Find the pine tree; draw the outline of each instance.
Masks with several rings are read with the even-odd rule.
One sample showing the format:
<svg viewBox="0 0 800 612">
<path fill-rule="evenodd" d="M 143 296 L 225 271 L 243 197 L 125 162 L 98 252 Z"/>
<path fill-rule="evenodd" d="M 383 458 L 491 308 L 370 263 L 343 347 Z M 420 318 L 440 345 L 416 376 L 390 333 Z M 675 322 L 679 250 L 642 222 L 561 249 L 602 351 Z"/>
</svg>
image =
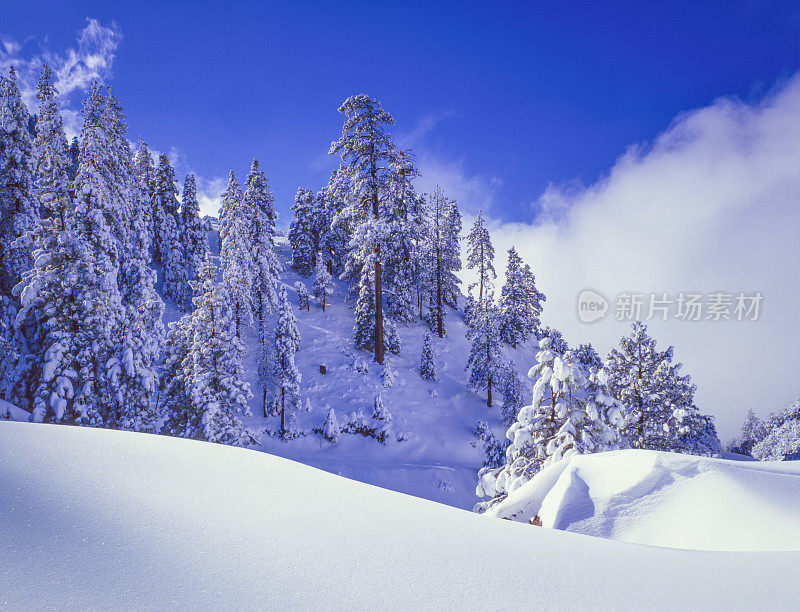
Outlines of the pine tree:
<svg viewBox="0 0 800 612">
<path fill-rule="evenodd" d="M 576 351 L 576 355 L 579 361 L 590 371 L 595 370 L 599 370 L 603 365 L 602 360 L 590 342 L 587 344 L 581 344 Z"/>
<path fill-rule="evenodd" d="M 414 191 L 413 180 L 420 174 L 413 165 L 410 152 L 398 151 L 391 163 L 387 197 L 382 206 L 381 216 L 389 227 L 388 236 L 385 246 L 383 274 L 387 295 L 386 305 L 389 318 L 399 321 L 413 321 L 416 313 L 416 280 L 422 266 L 421 253 L 418 246 L 422 238 L 424 227 L 424 212 L 423 199 Z"/>
<path fill-rule="evenodd" d="M 324 262 L 320 259 L 317 263 L 315 279 L 313 287 L 313 292 L 324 313 L 328 296 L 332 295 L 334 287 L 333 286 L 332 278 Z"/>
<path fill-rule="evenodd" d="M 178 228 L 177 215 L 178 207 L 176 183 L 175 175 L 168 158 L 165 154 L 160 154 L 154 181 L 153 204 L 153 225 L 154 229 L 153 246 L 153 260 L 166 266 L 168 262 L 173 240 Z"/>
<path fill-rule="evenodd" d="M 220 221 L 221 259 L 223 267 L 223 283 L 233 311 L 237 338 L 241 338 L 241 326 L 243 322 L 249 323 L 253 321 L 252 308 L 253 288 L 252 273 L 254 266 L 252 261 L 249 224 L 243 209 L 243 195 L 234 173 L 231 170 L 227 188 L 222 197 L 221 217 Z"/>
<path fill-rule="evenodd" d="M 420 364 L 420 375 L 423 380 L 434 381 L 436 378 L 436 373 L 434 356 L 431 341 L 430 334 L 426 333 L 424 338 Z"/>
<path fill-rule="evenodd" d="M 33 261 L 31 256 L 32 234 L 38 217 L 34 189 L 34 166 L 33 145 L 29 128 L 29 116 L 18 89 L 16 72 L 11 66 L 9 76 L 0 80 L 0 165 L 0 290 L 9 297 L 14 286 L 21 280 L 24 273 L 32 267 Z"/>
<path fill-rule="evenodd" d="M 178 320 L 170 323 L 161 375 L 159 382 L 159 401 L 156 409 L 166 417 L 159 433 L 179 437 L 187 437 L 190 431 L 190 423 L 194 420 L 193 402 L 188 390 L 188 376 L 191 370 L 190 352 L 193 344 L 193 313 L 188 313 Z"/>
<path fill-rule="evenodd" d="M 512 360 L 508 365 L 504 374 L 502 390 L 503 394 L 502 419 L 503 424 L 510 426 L 515 420 L 520 410 L 524 405 L 524 396 L 526 389 L 520 379 L 519 374 Z"/>
<path fill-rule="evenodd" d="M 730 450 L 733 452 L 752 456 L 753 447 L 764 439 L 768 433 L 765 423 L 757 417 L 754 411 L 750 409 L 747 414 L 742 426 L 740 435 L 734 442 Z"/>
<path fill-rule="evenodd" d="M 470 372 L 469 387 L 474 391 L 486 388 L 487 394 L 487 407 L 492 407 L 492 391 L 502 383 L 504 366 L 500 349 L 500 341 L 497 320 L 497 309 L 490 297 L 487 297 L 471 318 L 470 325 L 467 331 L 467 337 L 472 343 L 466 369 Z"/>
<path fill-rule="evenodd" d="M 608 385 L 611 395 L 628 409 L 628 421 L 623 432 L 631 447 L 656 450 L 693 452 L 694 441 L 686 448 L 692 435 L 692 428 L 696 430 L 700 415 L 693 403 L 694 387 L 689 376 L 680 375 L 681 364 L 672 364 L 673 346 L 658 352 L 655 340 L 648 335 L 646 325 L 640 322 L 634 322 L 631 334 L 620 339 L 619 349 L 612 349 L 606 361 L 605 368 L 608 373 Z"/>
<path fill-rule="evenodd" d="M 494 251 L 489 234 L 482 217 L 482 211 L 479 210 L 478 215 L 467 239 L 467 269 L 475 269 L 478 279 L 468 287 L 471 292 L 474 287 L 479 287 L 477 300 L 480 304 L 484 300 L 484 296 L 491 292 L 496 275 L 493 265 Z"/>
<path fill-rule="evenodd" d="M 69 147 L 69 160 L 70 162 L 68 170 L 68 174 L 70 182 L 74 181 L 78 168 L 78 164 L 80 153 L 80 144 L 77 136 L 74 136 Z"/>
<path fill-rule="evenodd" d="M 444 319 L 447 305 L 455 307 L 456 298 L 460 281 L 455 274 L 461 267 L 458 243 L 458 232 L 460 232 L 460 215 L 454 201 L 450 201 L 438 186 L 428 202 L 428 219 L 425 235 L 425 252 L 424 265 L 426 272 L 422 279 L 423 291 L 430 297 L 428 319 L 429 327 L 441 338 L 445 333 Z"/>
<path fill-rule="evenodd" d="M 499 302 L 500 318 L 500 332 L 502 340 L 513 347 L 525 342 L 537 331 L 540 323 L 539 317 L 542 309 L 541 303 L 546 299 L 544 295 L 536 289 L 533 275 L 528 265 L 523 263 L 513 246 L 508 252 L 508 261 L 506 273 L 506 282 L 502 288 Z"/>
<path fill-rule="evenodd" d="M 266 178 L 260 168 L 258 160 L 254 158 L 246 182 L 246 188 L 243 201 L 245 210 L 250 221 L 252 248 L 252 261 L 253 265 L 252 276 L 253 296 L 252 300 L 255 317 L 258 323 L 259 334 L 263 344 L 267 341 L 266 320 L 274 311 L 278 304 L 277 287 L 282 267 L 274 251 L 274 241 L 276 216 L 273 199 Z"/>
<path fill-rule="evenodd" d="M 248 383 L 244 381 L 244 372 L 241 361 L 244 353 L 244 347 L 236 336 L 234 315 L 224 287 L 216 284 L 217 271 L 209 254 L 205 261 L 197 287 L 196 308 L 192 316 L 191 344 L 184 369 L 186 391 L 192 401 L 192 413 L 183 436 L 207 441 L 240 446 L 245 444 L 245 434 L 237 413 L 251 416 L 246 402 L 252 397 Z"/>
<path fill-rule="evenodd" d="M 314 203 L 314 196 L 310 190 L 299 188 L 295 198 L 295 202 L 292 208 L 294 216 L 289 229 L 288 237 L 292 250 L 292 265 L 301 275 L 306 276 L 310 275 L 316 264 L 315 232 Z"/>
<path fill-rule="evenodd" d="M 509 429 L 506 436 L 510 442 L 506 452 L 506 464 L 500 468 L 484 468 L 479 475 L 478 495 L 493 498 L 478 505 L 479 510 L 490 507 L 527 482 L 543 467 L 578 453 L 598 452 L 615 448 L 619 445 L 616 427 L 621 421 L 621 406 L 604 393 L 605 387 L 586 371 L 573 351 L 561 355 L 552 350 L 552 340 L 546 337 L 539 342 L 540 349 L 536 356 L 537 363 L 527 375 L 535 380 L 531 405 L 521 408 L 516 420 Z"/>
<path fill-rule="evenodd" d="M 145 142 L 140 139 L 140 145 L 135 155 L 134 162 L 134 170 L 138 183 L 140 203 L 137 215 L 141 220 L 144 231 L 145 244 L 152 257 L 152 251 L 156 248 L 155 239 L 157 229 L 155 225 L 155 202 L 156 170 L 152 156 Z"/>
<path fill-rule="evenodd" d="M 343 272 L 352 233 L 350 219 L 347 214 L 342 214 L 346 206 L 346 196 L 350 188 L 348 168 L 343 166 L 332 172 L 329 182 L 319 194 L 323 202 L 324 220 L 324 228 L 320 237 L 320 257 L 326 264 L 331 275 L 339 277 Z"/>
<path fill-rule="evenodd" d="M 342 137 L 331 145 L 330 154 L 339 153 L 347 165 L 345 170 L 348 180 L 347 205 L 339 215 L 347 218 L 353 229 L 350 245 L 350 257 L 361 264 L 359 301 L 363 303 L 368 299 L 362 293 L 367 290 L 373 291 L 372 303 L 374 328 L 373 341 L 375 360 L 382 364 L 384 360 L 383 323 L 382 262 L 381 250 L 387 239 L 387 228 L 381 217 L 381 201 L 385 196 L 390 171 L 386 168 L 394 158 L 395 148 L 385 127 L 394 124 L 394 119 L 382 109 L 377 101 L 364 94 L 349 97 L 338 110 L 347 117 L 342 130 Z M 372 282 L 365 282 L 363 270 L 371 272 Z"/>
<path fill-rule="evenodd" d="M 786 408 L 770 415 L 764 425 L 766 432 L 765 437 L 754 445 L 752 451 L 752 456 L 757 459 L 778 461 L 788 459 L 797 459 L 800 453 L 800 397 Z"/>
<path fill-rule="evenodd" d="M 192 306 L 193 293 L 191 284 L 199 279 L 199 274 L 209 249 L 207 235 L 199 215 L 199 204 L 197 198 L 195 177 L 189 173 L 185 180 L 182 198 L 180 217 L 181 221 L 181 233 L 179 242 L 183 245 L 182 259 L 185 267 L 185 282 L 183 286 L 181 303 L 184 311 L 189 310 Z"/>
<path fill-rule="evenodd" d="M 281 416 L 280 432 L 282 437 L 286 436 L 289 431 L 287 427 L 287 412 L 295 412 L 301 410 L 300 389 L 301 375 L 295 364 L 295 355 L 300 347 L 300 337 L 293 312 L 287 297 L 285 286 L 281 286 L 279 295 L 278 322 L 275 332 L 275 341 L 277 360 L 277 372 L 276 389 L 279 389 L 279 395 L 274 399 Z"/>
<path fill-rule="evenodd" d="M 309 297 L 309 293 L 307 288 L 305 284 L 297 280 L 294 285 L 296 291 L 298 296 L 298 305 L 300 310 L 304 309 L 308 311 L 310 310 Z"/>
</svg>

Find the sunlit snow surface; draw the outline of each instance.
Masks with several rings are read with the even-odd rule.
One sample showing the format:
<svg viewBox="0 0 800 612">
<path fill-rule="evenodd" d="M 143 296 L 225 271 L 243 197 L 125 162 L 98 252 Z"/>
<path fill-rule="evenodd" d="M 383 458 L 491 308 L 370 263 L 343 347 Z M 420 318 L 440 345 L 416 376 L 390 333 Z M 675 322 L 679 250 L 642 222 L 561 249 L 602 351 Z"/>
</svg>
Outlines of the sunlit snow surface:
<svg viewBox="0 0 800 612">
<path fill-rule="evenodd" d="M 800 597 L 797 575 L 800 552 L 702 552 L 633 545 L 487 517 L 345 479 L 262 452 L 152 435 L 52 425 L 0 421 L 0 607 L 13 609 L 52 608 L 377 609 L 664 609 L 712 609 L 793 608 Z M 739 498 L 751 513 L 724 504 L 711 507 L 743 515 L 741 530 L 754 529 L 794 502 L 797 489 L 780 487 L 779 474 L 739 465 L 748 474 L 742 485 L 761 487 Z M 591 459 L 598 459 L 597 472 L 608 473 L 611 484 L 603 493 L 640 481 L 653 454 L 644 453 L 643 466 L 632 465 L 618 476 L 613 473 L 628 462 L 600 456 L 586 459 L 582 479 L 592 487 Z M 674 496 L 671 506 L 653 506 L 662 515 L 680 511 L 680 518 L 691 515 Z M 771 503 L 776 504 L 773 515 L 752 515 Z M 725 467 L 719 479 L 736 477 L 735 469 Z M 762 494 L 771 497 L 758 507 L 752 500 Z"/>
</svg>

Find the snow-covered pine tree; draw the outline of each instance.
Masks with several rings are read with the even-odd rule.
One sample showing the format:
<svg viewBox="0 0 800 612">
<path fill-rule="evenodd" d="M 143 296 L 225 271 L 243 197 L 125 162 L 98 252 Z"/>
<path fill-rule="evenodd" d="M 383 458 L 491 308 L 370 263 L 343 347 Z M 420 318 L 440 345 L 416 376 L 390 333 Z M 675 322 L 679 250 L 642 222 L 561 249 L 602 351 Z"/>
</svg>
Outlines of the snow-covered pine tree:
<svg viewBox="0 0 800 612">
<path fill-rule="evenodd" d="M 69 147 L 69 159 L 70 163 L 68 171 L 70 182 L 74 181 L 75 176 L 77 175 L 77 171 L 80 152 L 80 144 L 77 136 L 74 136 Z"/>
<path fill-rule="evenodd" d="M 520 410 L 524 405 L 524 396 L 527 391 L 521 380 L 513 361 L 510 361 L 505 370 L 502 387 L 503 394 L 502 421 L 506 426 L 510 426 L 515 421 Z"/>
<path fill-rule="evenodd" d="M 496 274 L 493 266 L 494 250 L 489 234 L 482 216 L 482 211 L 479 209 L 477 217 L 467 239 L 467 269 L 474 269 L 478 279 L 469 286 L 470 293 L 474 287 L 478 287 L 477 300 L 480 304 L 484 300 L 484 296 L 491 292 Z"/>
<path fill-rule="evenodd" d="M 136 175 L 139 189 L 140 205 L 137 215 L 141 218 L 141 222 L 144 229 L 145 244 L 151 253 L 150 257 L 152 260 L 152 251 L 155 246 L 155 239 L 156 231 L 154 214 L 155 210 L 155 200 L 156 168 L 151 154 L 144 140 L 140 140 L 140 144 L 134 158 L 134 171 Z"/>
<path fill-rule="evenodd" d="M 394 355 L 398 356 L 401 354 L 402 346 L 402 342 L 395 322 L 390 319 L 384 319 L 384 344 L 387 351 Z"/>
<path fill-rule="evenodd" d="M 492 407 L 492 391 L 500 386 L 503 378 L 504 366 L 500 345 L 497 308 L 489 294 L 471 317 L 469 328 L 467 330 L 467 337 L 471 342 L 471 348 L 466 368 L 470 373 L 469 380 L 469 388 L 474 391 L 486 389 L 487 393 L 487 407 Z"/>
<path fill-rule="evenodd" d="M 448 199 L 438 186 L 428 200 L 427 223 L 425 230 L 425 249 L 423 284 L 423 290 L 429 297 L 428 326 L 441 338 L 445 333 L 444 319 L 447 305 L 454 306 L 460 282 L 455 273 L 461 268 L 457 234 L 460 230 L 460 215 L 454 202 Z"/>
<path fill-rule="evenodd" d="M 121 376 L 122 367 L 117 352 L 121 342 L 121 332 L 126 319 L 117 282 L 119 270 L 118 246 L 107 219 L 114 219 L 114 207 L 120 203 L 112 201 L 107 172 L 111 164 L 108 157 L 112 147 L 103 122 L 104 100 L 99 83 L 93 82 L 89 98 L 84 103 L 85 120 L 81 135 L 81 151 L 79 169 L 76 181 L 75 234 L 70 225 L 62 232 L 55 222 L 37 226 L 37 263 L 21 293 L 22 309 L 18 321 L 32 308 L 47 325 L 41 358 L 36 369 L 39 377 L 33 409 L 33 420 L 52 420 L 84 425 L 101 425 L 107 416 L 116 414 L 124 398 Z"/>
<path fill-rule="evenodd" d="M 540 350 L 537 354 L 537 363 L 527 375 L 535 380 L 531 405 L 522 407 L 516 420 L 506 433 L 510 443 L 506 451 L 506 464 L 500 469 L 482 469 L 479 475 L 478 496 L 494 498 L 478 505 L 477 509 L 482 510 L 496 503 L 530 479 L 543 467 L 577 453 L 590 453 L 618 447 L 616 429 L 610 423 L 620 423 L 620 404 L 602 393 L 602 384 L 593 381 L 572 350 L 561 356 L 551 349 L 552 341 L 546 337 L 540 341 Z"/>
<path fill-rule="evenodd" d="M 223 282 L 227 296 L 231 301 L 237 337 L 241 338 L 241 323 L 253 323 L 252 309 L 253 287 L 252 272 L 254 267 L 252 259 L 250 239 L 251 235 L 249 224 L 243 208 L 243 195 L 235 175 L 231 170 L 227 187 L 222 197 L 220 228 L 221 249 L 220 254 L 223 267 Z"/>
<path fill-rule="evenodd" d="M 337 418 L 334 409 L 330 406 L 323 428 L 323 437 L 324 437 L 331 442 L 336 443 L 340 437 L 341 433 Z"/>
<path fill-rule="evenodd" d="M 420 362 L 420 375 L 423 380 L 434 381 L 436 377 L 435 361 L 431 341 L 430 334 L 426 332 L 424 339 Z"/>
<path fill-rule="evenodd" d="M 192 307 L 193 292 L 190 284 L 197 280 L 204 261 L 209 249 L 207 234 L 199 215 L 199 204 L 197 198 L 195 177 L 190 173 L 185 179 L 180 212 L 181 222 L 181 242 L 184 250 L 183 257 L 186 273 L 186 283 L 184 287 L 182 303 L 186 311 Z"/>
<path fill-rule="evenodd" d="M 316 264 L 315 229 L 316 225 L 314 213 L 314 194 L 308 189 L 298 188 L 292 208 L 294 215 L 288 233 L 288 239 L 292 249 L 292 265 L 301 275 L 306 276 L 310 275 L 314 269 Z"/>
<path fill-rule="evenodd" d="M 590 342 L 586 344 L 581 344 L 576 350 L 576 355 L 581 364 L 585 366 L 588 371 L 599 370 L 603 365 L 602 360 Z"/>
<path fill-rule="evenodd" d="M 508 252 L 508 261 L 506 273 L 506 282 L 502 288 L 499 303 L 501 339 L 512 347 L 516 347 L 525 342 L 537 331 L 540 324 L 539 318 L 542 308 L 542 302 L 546 299 L 544 295 L 536 289 L 534 277 L 528 265 L 523 263 L 516 250 L 513 246 Z"/>
<path fill-rule="evenodd" d="M 326 306 L 328 296 L 332 295 L 334 288 L 332 278 L 325 263 L 320 258 L 317 262 L 315 280 L 313 287 L 313 293 L 324 313 Z"/>
<path fill-rule="evenodd" d="M 217 272 L 211 256 L 207 255 L 196 290 L 199 295 L 195 303 L 196 308 L 192 316 L 192 338 L 185 370 L 186 390 L 192 402 L 192 412 L 184 437 L 238 446 L 244 445 L 246 438 L 238 413 L 250 416 L 247 401 L 252 398 L 248 383 L 244 379 L 242 360 L 245 349 L 236 334 L 235 317 L 224 287 L 216 284 Z"/>
<path fill-rule="evenodd" d="M 462 227 L 462 218 L 456 200 L 450 198 L 446 216 L 447 230 L 444 236 L 442 252 L 444 259 L 443 277 L 444 302 L 453 308 L 457 308 L 457 300 L 460 293 L 459 285 L 462 283 L 457 274 L 462 268 L 460 243 Z"/>
<path fill-rule="evenodd" d="M 333 171 L 329 182 L 320 193 L 323 200 L 325 221 L 326 226 L 320 237 L 320 257 L 327 265 L 331 275 L 339 277 L 343 271 L 352 232 L 350 220 L 346 215 L 340 215 L 346 205 L 346 195 L 349 191 L 349 176 L 347 167 L 341 166 L 337 170 Z"/>
<path fill-rule="evenodd" d="M 308 289 L 304 283 L 297 281 L 294 285 L 298 298 L 298 306 L 300 310 L 304 309 L 308 311 L 310 310 L 310 302 Z"/>
<path fill-rule="evenodd" d="M 274 208 L 274 201 L 265 176 L 260 168 L 258 160 L 254 158 L 247 178 L 243 202 L 249 218 L 252 238 L 252 261 L 253 313 L 258 325 L 259 333 L 263 344 L 267 341 L 266 320 L 274 311 L 278 303 L 277 288 L 282 267 L 274 251 L 274 243 L 276 215 Z"/>
<path fill-rule="evenodd" d="M 418 245 L 422 237 L 424 226 L 424 213 L 423 200 L 414 190 L 413 181 L 419 174 L 413 164 L 411 153 L 407 151 L 397 151 L 390 165 L 391 172 L 388 183 L 388 194 L 383 204 L 382 218 L 389 227 L 385 253 L 383 270 L 385 290 L 387 294 L 386 304 L 388 317 L 397 321 L 413 321 L 416 315 L 416 279 L 419 274 L 422 263 L 420 250 Z"/>
<path fill-rule="evenodd" d="M 285 285 L 281 285 L 279 294 L 278 321 L 275 331 L 276 363 L 276 391 L 275 404 L 281 417 L 280 430 L 281 436 L 285 437 L 289 431 L 287 427 L 287 413 L 295 412 L 301 410 L 300 393 L 301 375 L 295 364 L 295 355 L 300 347 L 300 336 L 298 331 L 295 317 L 287 297 Z"/>
<path fill-rule="evenodd" d="M 153 200 L 153 224 L 154 228 L 153 247 L 153 261 L 163 264 L 165 268 L 173 263 L 169 260 L 173 242 L 178 229 L 178 206 L 176 182 L 174 171 L 166 154 L 160 154 L 155 174 Z M 166 283 L 166 269 L 164 275 Z"/>
<path fill-rule="evenodd" d="M 361 269 L 358 301 L 364 303 L 369 299 L 361 294 L 365 291 L 373 291 L 372 303 L 374 330 L 372 343 L 376 362 L 382 364 L 384 360 L 383 322 L 382 261 L 381 250 L 388 238 L 388 228 L 381 217 L 381 200 L 385 197 L 390 170 L 388 166 L 394 158 L 395 148 L 385 127 L 394 123 L 392 116 L 383 110 L 377 101 L 364 94 L 349 97 L 338 110 L 346 116 L 341 138 L 332 144 L 329 153 L 339 153 L 345 163 L 349 189 L 345 197 L 346 207 L 337 215 L 347 218 L 353 229 L 350 245 L 350 258 L 360 263 Z M 364 270 L 371 274 L 372 282 L 365 282 Z"/>
<path fill-rule="evenodd" d="M 752 456 L 753 447 L 764 439 L 768 433 L 765 422 L 760 419 L 751 408 L 749 410 L 743 423 L 739 437 L 733 441 L 730 450 L 736 453 Z"/>
<path fill-rule="evenodd" d="M 8 76 L 0 80 L 0 159 L 0 290 L 9 297 L 14 286 L 21 280 L 24 273 L 32 267 L 32 233 L 37 221 L 37 203 L 34 192 L 34 176 L 35 164 L 32 139 L 29 129 L 29 115 L 20 95 L 15 68 L 11 67 Z"/>
<path fill-rule="evenodd" d="M 190 431 L 190 424 L 193 418 L 193 402 L 188 390 L 188 375 L 191 371 L 190 352 L 193 342 L 192 312 L 169 324 L 166 342 L 166 346 L 159 384 L 159 393 L 156 411 L 165 417 L 160 433 L 180 437 L 187 437 Z"/>
<path fill-rule="evenodd" d="M 623 434 L 632 448 L 638 448 L 669 451 L 678 449 L 682 415 L 673 414 L 678 410 L 686 410 L 688 416 L 695 417 L 696 409 L 693 404 L 694 387 L 687 376 L 680 376 L 681 364 L 672 364 L 674 348 L 670 346 L 664 351 L 657 351 L 655 340 L 648 335 L 646 325 L 638 321 L 633 323 L 631 334 L 620 339 L 619 348 L 612 348 L 605 362 L 605 369 L 608 374 L 609 393 L 628 409 L 627 423 Z"/>
<path fill-rule="evenodd" d="M 537 335 L 540 340 L 545 337 L 551 338 L 551 349 L 561 355 L 565 354 L 569 349 L 568 343 L 559 330 L 548 326 L 539 329 Z"/>
<path fill-rule="evenodd" d="M 800 397 L 784 409 L 770 415 L 765 422 L 766 436 L 752 447 L 752 456 L 757 459 L 778 461 L 789 458 L 796 459 L 800 456 Z"/>
</svg>

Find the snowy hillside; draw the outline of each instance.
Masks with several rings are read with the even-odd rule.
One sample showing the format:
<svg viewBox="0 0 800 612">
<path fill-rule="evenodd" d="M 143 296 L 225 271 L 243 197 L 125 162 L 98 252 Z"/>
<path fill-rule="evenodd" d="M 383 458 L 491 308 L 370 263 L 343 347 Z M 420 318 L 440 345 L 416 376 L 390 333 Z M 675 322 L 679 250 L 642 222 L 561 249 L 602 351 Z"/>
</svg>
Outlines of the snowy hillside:
<svg viewBox="0 0 800 612">
<path fill-rule="evenodd" d="M 0 601 L 5 608 L 187 608 L 418 609 L 484 609 L 489 601 L 495 608 L 590 608 L 639 609 L 657 602 L 659 608 L 786 608 L 795 605 L 800 592 L 795 579 L 800 553 L 705 553 L 626 544 L 489 518 L 343 479 L 265 453 L 161 436 L 87 428 L 0 422 Z M 744 529 L 764 517 L 751 517 Z"/>
<path fill-rule="evenodd" d="M 624 450 L 593 455 L 575 456 L 546 468 L 488 512 L 488 516 L 500 517 L 527 523 L 538 514 L 542 526 L 628 542 L 678 548 L 708 550 L 800 550 L 800 465 L 793 462 L 742 462 L 640 450 Z"/>
<path fill-rule="evenodd" d="M 301 462 L 349 478 L 470 510 L 478 500 L 475 494 L 477 474 L 483 463 L 483 452 L 473 434 L 477 422 L 483 419 L 496 426 L 497 437 L 503 437 L 506 428 L 500 426 L 500 401 L 490 410 L 484 397 L 468 392 L 465 368 L 469 348 L 462 312 L 454 312 L 446 318 L 447 334 L 443 339 L 432 336 L 438 379 L 433 382 L 421 380 L 419 373 L 420 356 L 426 328 L 422 323 L 398 327 L 402 342 L 402 355 L 390 357 L 391 367 L 397 374 L 395 382 L 387 388 L 382 380 L 383 367 L 374 362 L 371 354 L 353 347 L 353 309 L 345 302 L 346 286 L 338 280 L 324 312 L 312 301 L 309 310 L 300 309 L 294 284 L 300 280 L 310 288 L 314 277 L 302 277 L 288 265 L 292 251 L 284 238 L 277 238 L 276 253 L 285 266 L 281 281 L 287 288 L 301 334 L 301 347 L 295 359 L 302 375 L 301 400 L 310 402 L 311 411 L 299 413 L 300 427 L 306 431 L 323 426 L 329 407 L 333 407 L 340 419 L 362 410 L 368 419 L 372 414 L 374 398 L 379 393 L 393 416 L 393 438 L 386 444 L 358 435 L 343 435 L 335 445 L 315 434 L 287 442 L 265 435 L 255 436 L 260 444 L 251 447 Z M 243 364 L 255 396 L 250 405 L 253 417 L 242 421 L 254 432 L 278 428 L 279 417 L 263 417 L 262 398 L 256 383 L 259 354 L 255 332 L 248 328 L 245 340 L 248 350 Z M 526 372 L 535 351 L 527 346 L 518 350 L 506 349 L 509 356 Z M 209 234 L 209 243 L 214 256 L 219 252 L 218 233 L 212 230 Z M 174 320 L 179 315 L 168 299 L 165 320 Z M 368 371 L 361 373 L 353 366 L 357 363 L 364 364 Z M 327 373 L 321 375 L 319 365 L 326 365 Z M 396 435 L 408 436 L 405 441 L 397 442 Z"/>
</svg>

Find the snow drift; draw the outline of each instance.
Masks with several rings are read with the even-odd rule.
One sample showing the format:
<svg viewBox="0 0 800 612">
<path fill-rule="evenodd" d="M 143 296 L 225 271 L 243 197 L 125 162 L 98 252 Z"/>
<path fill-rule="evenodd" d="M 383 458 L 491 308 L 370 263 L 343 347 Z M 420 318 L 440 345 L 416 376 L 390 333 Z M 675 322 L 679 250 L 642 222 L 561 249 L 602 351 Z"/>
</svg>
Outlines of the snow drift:
<svg viewBox="0 0 800 612">
<path fill-rule="evenodd" d="M 201 608 L 402 609 L 569 608 L 713 608 L 793 607 L 800 593 L 795 576 L 800 553 L 710 553 L 632 545 L 485 517 L 349 480 L 264 453 L 161 436 L 66 426 L 0 422 L 0 605 L 5 608 Z M 772 473 L 751 471 L 752 478 Z"/>
<path fill-rule="evenodd" d="M 538 515 L 543 526 L 627 542 L 680 548 L 710 550 L 800 550 L 800 462 L 743 462 L 650 451 L 625 450 L 591 455 L 578 455 L 546 468 L 486 514 L 526 522 Z"/>
</svg>

